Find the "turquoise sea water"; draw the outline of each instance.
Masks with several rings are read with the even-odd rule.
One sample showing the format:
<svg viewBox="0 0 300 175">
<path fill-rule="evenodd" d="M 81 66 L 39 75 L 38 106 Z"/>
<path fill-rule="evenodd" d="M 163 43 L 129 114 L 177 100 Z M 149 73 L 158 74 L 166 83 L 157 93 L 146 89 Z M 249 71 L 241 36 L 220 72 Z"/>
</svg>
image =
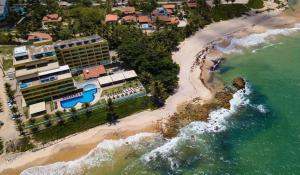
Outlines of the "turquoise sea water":
<svg viewBox="0 0 300 175">
<path fill-rule="evenodd" d="M 138 153 L 133 155 L 126 159 L 126 155 L 135 150 L 134 148 L 120 149 L 114 156 L 114 161 L 110 161 L 110 166 L 102 165 L 85 173 L 89 175 L 100 174 L 180 174 L 188 175 L 197 174 L 209 174 L 213 175 L 226 174 L 236 175 L 237 174 L 255 174 L 259 175 L 264 174 L 285 175 L 296 174 L 300 174 L 300 55 L 300 33 L 296 33 L 288 36 L 278 36 L 269 43 L 265 43 L 254 48 L 244 49 L 242 54 L 231 55 L 229 60 L 222 66 L 221 72 L 215 75 L 226 83 L 230 84 L 233 78 L 240 75 L 249 81 L 251 94 L 246 97 L 250 104 L 241 107 L 233 114 L 230 117 L 226 123 L 226 129 L 218 133 L 198 133 L 199 129 L 190 130 L 190 133 L 182 132 L 183 137 L 174 144 L 159 147 L 169 141 L 161 141 L 148 147 L 143 147 Z M 145 156 L 150 155 L 157 155 L 151 160 L 146 161 Z M 150 153 L 157 148 L 161 148 L 163 151 L 152 154 Z M 194 135 L 197 137 L 192 139 L 190 135 Z M 198 127 L 202 124 L 197 123 Z"/>
<path fill-rule="evenodd" d="M 266 106 L 269 112 L 265 115 L 249 111 L 239 113 L 238 117 L 245 118 L 235 127 L 238 132 L 234 131 L 230 133 L 230 138 L 224 140 L 232 147 L 231 154 L 238 159 L 236 169 L 234 174 L 300 174 L 300 68 L 300 35 L 299 33 L 284 37 L 279 37 L 274 41 L 275 45 L 269 47 L 252 53 L 252 49 L 247 50 L 244 54 L 234 56 L 224 64 L 219 77 L 226 82 L 230 82 L 235 76 L 242 76 L 251 82 L 255 94 L 252 96 L 254 103 L 261 103 Z"/>
</svg>

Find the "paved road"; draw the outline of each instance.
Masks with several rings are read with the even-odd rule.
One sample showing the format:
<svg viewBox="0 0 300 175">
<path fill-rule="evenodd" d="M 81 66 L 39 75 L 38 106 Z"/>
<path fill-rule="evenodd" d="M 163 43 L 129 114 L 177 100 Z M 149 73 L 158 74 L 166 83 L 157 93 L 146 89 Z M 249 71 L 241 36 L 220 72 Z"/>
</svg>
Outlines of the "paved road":
<svg viewBox="0 0 300 175">
<path fill-rule="evenodd" d="M 15 125 L 14 121 L 9 118 L 9 111 L 7 103 L 7 97 L 5 92 L 4 83 L 5 83 L 2 71 L 0 71 L 0 100 L 3 105 L 3 108 L 4 112 L 0 113 L 0 120 L 5 123 L 3 124 L 5 125 L 0 128 L 0 136 L 3 140 L 4 141 L 12 140 L 18 138 L 19 136 L 19 134 L 15 127 Z M 0 58 L 1 60 L 1 56 L 0 54 Z"/>
</svg>

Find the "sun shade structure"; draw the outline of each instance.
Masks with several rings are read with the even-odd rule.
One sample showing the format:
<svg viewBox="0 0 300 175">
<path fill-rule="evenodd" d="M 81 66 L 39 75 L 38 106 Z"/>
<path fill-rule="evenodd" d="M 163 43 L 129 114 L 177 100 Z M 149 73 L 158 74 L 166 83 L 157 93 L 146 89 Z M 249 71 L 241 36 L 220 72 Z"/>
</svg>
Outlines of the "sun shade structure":
<svg viewBox="0 0 300 175">
<path fill-rule="evenodd" d="M 33 104 L 29 106 L 29 112 L 31 117 L 34 117 L 39 116 L 45 114 L 46 114 L 46 106 L 45 102 L 41 102 L 39 103 Z"/>
<path fill-rule="evenodd" d="M 111 76 L 111 77 L 113 81 L 114 82 L 118 82 L 126 80 L 125 79 L 124 75 L 122 74 L 124 73 L 117 73 L 112 75 Z"/>
<path fill-rule="evenodd" d="M 99 78 L 98 77 L 98 81 L 100 85 L 101 86 L 107 86 L 112 84 L 113 82 L 110 76 L 104 76 Z"/>
<path fill-rule="evenodd" d="M 131 71 L 127 71 L 123 72 L 123 74 L 126 80 L 136 78 L 137 76 L 136 72 L 133 70 L 129 70 Z"/>
</svg>

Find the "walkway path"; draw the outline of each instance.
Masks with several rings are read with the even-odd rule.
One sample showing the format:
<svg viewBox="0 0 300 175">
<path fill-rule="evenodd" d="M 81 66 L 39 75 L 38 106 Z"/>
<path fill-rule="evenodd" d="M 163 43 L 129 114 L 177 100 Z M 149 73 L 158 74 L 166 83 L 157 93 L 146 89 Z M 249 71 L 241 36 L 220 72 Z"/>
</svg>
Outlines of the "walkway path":
<svg viewBox="0 0 300 175">
<path fill-rule="evenodd" d="M 3 110 L 5 110 L 1 113 L 0 114 L 0 120 L 5 123 L 3 124 L 5 125 L 0 128 L 0 139 L 1 137 L 3 141 L 13 140 L 19 137 L 19 134 L 15 127 L 15 125 L 14 121 L 10 119 L 9 114 L 9 110 L 7 102 L 7 97 L 4 86 L 5 81 L 5 77 L 3 77 L 3 73 L 4 72 L 0 71 L 0 101 L 3 105 Z M 0 54 L 0 58 L 1 60 L 1 56 Z"/>
</svg>

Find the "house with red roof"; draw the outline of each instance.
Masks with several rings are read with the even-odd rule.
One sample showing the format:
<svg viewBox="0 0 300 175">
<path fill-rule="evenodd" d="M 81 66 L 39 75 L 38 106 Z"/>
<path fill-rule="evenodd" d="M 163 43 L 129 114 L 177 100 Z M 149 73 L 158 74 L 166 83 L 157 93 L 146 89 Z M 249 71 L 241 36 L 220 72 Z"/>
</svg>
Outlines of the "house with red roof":
<svg viewBox="0 0 300 175">
<path fill-rule="evenodd" d="M 187 6 L 190 8 L 196 8 L 197 6 L 197 1 L 195 0 L 188 0 L 187 2 Z"/>
<path fill-rule="evenodd" d="M 178 25 L 180 21 L 178 17 L 174 16 L 158 16 L 157 19 L 158 20 L 163 22 L 169 25 Z"/>
<path fill-rule="evenodd" d="M 122 22 L 125 24 L 130 24 L 138 22 L 137 21 L 137 17 L 133 15 L 128 15 L 123 17 L 122 18 Z"/>
<path fill-rule="evenodd" d="M 126 6 L 126 7 L 121 8 L 121 11 L 123 15 L 134 15 L 135 13 L 135 7 Z"/>
<path fill-rule="evenodd" d="M 37 41 L 48 40 L 52 40 L 52 39 L 51 35 L 47 34 L 48 33 L 36 32 L 31 32 L 33 33 L 29 33 L 27 36 L 27 40 L 30 41 L 34 42 Z"/>
<path fill-rule="evenodd" d="M 113 14 L 107 14 L 105 18 L 105 22 L 108 23 L 113 24 L 118 22 L 119 17 L 117 15 Z"/>
<path fill-rule="evenodd" d="M 45 16 L 42 19 L 42 25 L 43 29 L 49 29 L 50 27 L 54 27 L 61 23 L 62 21 L 62 17 L 61 17 L 57 14 L 49 14 Z"/>
</svg>

